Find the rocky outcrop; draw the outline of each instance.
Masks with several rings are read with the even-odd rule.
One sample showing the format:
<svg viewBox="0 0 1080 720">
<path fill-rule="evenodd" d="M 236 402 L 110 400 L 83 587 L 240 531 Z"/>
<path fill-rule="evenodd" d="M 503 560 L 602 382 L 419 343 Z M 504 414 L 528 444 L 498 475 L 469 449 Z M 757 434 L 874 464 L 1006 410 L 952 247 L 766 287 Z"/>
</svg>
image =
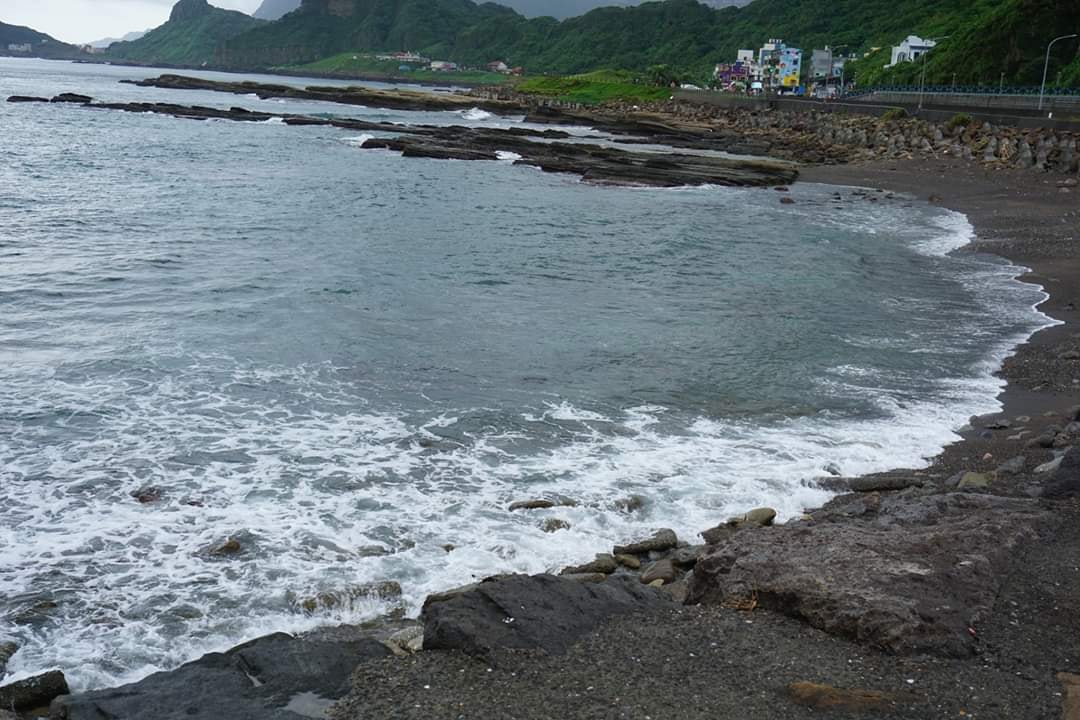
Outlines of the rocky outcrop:
<svg viewBox="0 0 1080 720">
<path fill-rule="evenodd" d="M 427 605 L 423 613 L 425 650 L 458 650 L 474 655 L 485 655 L 498 648 L 542 649 L 550 653 L 562 653 L 576 640 L 614 615 L 660 609 L 675 605 L 669 597 L 640 583 L 633 577 L 617 576 L 600 583 L 585 583 L 549 575 L 515 575 L 497 581 L 481 583 L 474 588 L 448 600 Z"/>
<path fill-rule="evenodd" d="M 339 87 L 324 87 L 316 86 L 301 88 L 286 85 L 266 84 L 251 82 L 224 82 L 172 74 L 165 74 L 158 77 L 139 81 L 123 81 L 143 87 L 155 87 L 176 90 L 197 90 L 222 92 L 243 95 L 254 94 L 263 99 L 274 98 L 288 98 L 321 101 L 378 108 L 418 111 L 460 111 L 477 107 L 490 112 L 508 114 L 521 112 L 520 104 L 499 101 L 487 101 L 464 95 L 449 93 L 437 93 L 401 89 L 383 90 L 361 86 Z"/>
<path fill-rule="evenodd" d="M 815 514 L 813 521 L 799 521 L 761 531 L 736 533 L 698 560 L 691 582 L 688 602 L 770 608 L 800 618 L 825 631 L 896 652 L 924 652 L 961 656 L 972 653 L 979 620 L 989 611 L 1014 549 L 1030 537 L 1049 516 L 1031 501 L 956 493 L 921 497 L 890 495 L 874 503 L 856 502 L 857 510 L 847 507 Z"/>
<path fill-rule="evenodd" d="M 1080 497 L 1080 448 L 1074 447 L 1066 452 L 1048 480 L 1044 483 L 1043 496 L 1050 499 L 1060 499 Z"/>
<path fill-rule="evenodd" d="M 223 653 L 212 653 L 170 672 L 156 673 L 136 683 L 116 688 L 60 697 L 53 703 L 51 717 L 57 720 L 99 720 L 103 718 L 153 718 L 157 720 L 219 720 L 223 719 L 296 720 L 297 716 L 318 717 L 322 715 L 294 711 L 304 707 L 323 710 L 348 692 L 350 675 L 358 663 L 388 656 L 392 653 L 382 642 L 364 636 L 344 637 L 340 635 L 297 637 L 279 633 L 255 640 Z"/>
<path fill-rule="evenodd" d="M 62 672 L 54 670 L 0 687 L 0 708 L 9 709 L 16 711 L 30 710 L 47 706 L 53 699 L 69 692 L 65 676 Z"/>
</svg>

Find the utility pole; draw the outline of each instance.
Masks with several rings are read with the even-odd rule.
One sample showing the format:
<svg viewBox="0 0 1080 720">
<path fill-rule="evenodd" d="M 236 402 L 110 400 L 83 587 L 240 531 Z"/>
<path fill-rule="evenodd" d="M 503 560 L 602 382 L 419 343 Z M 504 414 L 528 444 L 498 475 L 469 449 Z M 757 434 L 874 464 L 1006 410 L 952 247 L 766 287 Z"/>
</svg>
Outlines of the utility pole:
<svg viewBox="0 0 1080 720">
<path fill-rule="evenodd" d="M 1003 71 L 1000 75 L 999 86 L 999 95 L 1003 94 L 1004 81 L 1004 77 L 1005 73 Z"/>
<path fill-rule="evenodd" d="M 1075 32 L 1074 34 L 1065 35 L 1055 38 L 1047 45 L 1046 55 L 1044 65 L 1044 69 L 1039 99 L 1038 110 L 1041 111 L 1043 107 L 1044 94 L 1051 47 L 1057 42 L 1061 40 L 1069 39 L 1079 37 Z"/>
<path fill-rule="evenodd" d="M 923 107 L 923 102 L 925 83 L 926 61 L 926 56 L 932 48 L 928 48 L 925 52 L 922 53 L 922 70 L 921 74 L 920 85 L 918 109 L 921 111 Z M 931 39 L 936 45 L 941 40 L 946 39 L 951 36 L 943 36 L 935 39 Z"/>
</svg>

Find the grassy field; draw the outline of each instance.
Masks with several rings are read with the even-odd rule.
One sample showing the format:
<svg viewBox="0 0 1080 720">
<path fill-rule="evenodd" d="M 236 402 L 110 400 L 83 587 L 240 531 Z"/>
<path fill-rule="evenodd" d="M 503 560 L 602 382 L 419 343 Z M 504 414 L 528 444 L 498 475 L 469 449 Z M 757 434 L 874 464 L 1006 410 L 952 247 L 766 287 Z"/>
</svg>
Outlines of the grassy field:
<svg viewBox="0 0 1080 720">
<path fill-rule="evenodd" d="M 491 85 L 508 84 L 521 79 L 501 74 L 484 71 L 435 72 L 425 69 L 416 69 L 406 72 L 399 69 L 400 63 L 396 61 L 379 61 L 374 56 L 357 53 L 342 53 L 312 63 L 284 68 L 290 71 L 361 77 L 369 79 L 375 79 L 468 85 Z"/>
<path fill-rule="evenodd" d="M 587 104 L 599 104 L 611 101 L 643 102 L 668 99 L 672 93 L 669 88 L 655 86 L 647 83 L 636 74 L 623 71 L 597 71 L 585 74 L 569 76 L 537 77 L 524 80 L 516 88 L 518 92 L 555 97 L 562 100 Z"/>
</svg>

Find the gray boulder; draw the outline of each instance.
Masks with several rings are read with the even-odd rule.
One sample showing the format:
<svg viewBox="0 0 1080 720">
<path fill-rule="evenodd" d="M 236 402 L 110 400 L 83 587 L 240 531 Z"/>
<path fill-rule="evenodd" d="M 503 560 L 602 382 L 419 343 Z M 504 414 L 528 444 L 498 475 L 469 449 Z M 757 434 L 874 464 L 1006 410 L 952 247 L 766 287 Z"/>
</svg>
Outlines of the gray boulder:
<svg viewBox="0 0 1080 720">
<path fill-rule="evenodd" d="M 879 502 L 815 514 L 815 522 L 788 523 L 769 532 L 739 532 L 707 553 L 696 565 L 687 602 L 741 606 L 747 603 L 795 616 L 822 630 L 896 652 L 926 652 L 960 657 L 972 653 L 973 639 L 970 631 L 990 609 L 1014 548 L 1034 535 L 1036 526 L 1049 516 L 1032 501 L 959 493 L 914 498 L 882 497 Z"/>
<path fill-rule="evenodd" d="M 475 589 L 448 600 L 427 606 L 423 613 L 425 650 L 459 650 L 472 655 L 485 655 L 499 648 L 541 649 L 554 654 L 563 653 L 578 639 L 614 615 L 652 610 L 672 606 L 673 602 L 667 595 L 639 583 L 636 577 L 616 576 L 603 583 L 581 583 L 565 578 L 543 574 L 533 576 L 517 575 L 478 585 Z"/>
<path fill-rule="evenodd" d="M 224 653 L 212 653 L 172 671 L 156 673 L 136 683 L 116 688 L 61 697 L 53 702 L 50 716 L 64 720 L 99 720 L 104 717 L 119 720 L 222 720 L 295 720 L 304 714 L 292 711 L 299 705 L 325 707 L 348 694 L 352 670 L 363 661 L 389 656 L 391 651 L 376 639 L 342 632 L 308 638 L 278 633 L 248 642 Z"/>
<path fill-rule="evenodd" d="M 67 694 L 69 690 L 64 674 L 55 670 L 0 687 L 0 708 L 22 711 L 46 706 L 56 697 Z"/>
<path fill-rule="evenodd" d="M 666 550 L 677 547 L 678 543 L 678 539 L 673 530 L 667 529 L 662 529 L 649 538 L 645 540 L 621 546 L 614 547 L 614 555 L 625 554 L 629 554 L 633 555 Z"/>
<path fill-rule="evenodd" d="M 1060 499 L 1080 497 L 1080 450 L 1074 447 L 1064 454 L 1057 468 L 1044 484 L 1043 496 L 1052 499 Z"/>
</svg>

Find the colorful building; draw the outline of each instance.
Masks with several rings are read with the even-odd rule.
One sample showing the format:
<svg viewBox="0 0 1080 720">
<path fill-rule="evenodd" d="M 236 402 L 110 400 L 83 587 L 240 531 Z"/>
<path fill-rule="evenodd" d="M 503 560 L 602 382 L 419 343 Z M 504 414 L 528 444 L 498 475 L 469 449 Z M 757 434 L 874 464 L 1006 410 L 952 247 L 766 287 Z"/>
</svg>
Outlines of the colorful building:
<svg viewBox="0 0 1080 720">
<path fill-rule="evenodd" d="M 802 50 L 797 48 L 789 48 L 781 39 L 770 39 L 758 52 L 758 63 L 761 68 L 762 77 L 766 88 L 795 88 L 799 86 L 802 72 Z"/>
</svg>

